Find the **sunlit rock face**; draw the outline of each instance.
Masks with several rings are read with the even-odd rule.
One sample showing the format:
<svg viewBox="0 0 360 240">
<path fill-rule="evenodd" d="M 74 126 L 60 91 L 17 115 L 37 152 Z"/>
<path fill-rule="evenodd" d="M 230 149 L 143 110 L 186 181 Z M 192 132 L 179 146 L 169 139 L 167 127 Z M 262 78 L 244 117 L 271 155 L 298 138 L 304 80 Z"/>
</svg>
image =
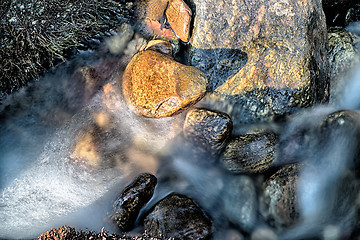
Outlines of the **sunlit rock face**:
<svg viewBox="0 0 360 240">
<path fill-rule="evenodd" d="M 196 11 L 192 36 L 190 43 L 190 53 L 189 60 L 192 64 L 205 72 L 209 79 L 209 86 L 214 93 L 207 100 L 218 107 L 220 111 L 225 111 L 240 122 L 251 122 L 268 119 L 291 112 L 299 108 L 310 106 L 317 102 L 325 101 L 328 97 L 328 79 L 326 55 L 327 51 L 327 34 L 324 14 L 320 2 L 312 0 L 300 1 L 286 1 L 280 0 L 264 1 L 227 1 L 221 2 L 213 0 L 202 1 L 194 0 Z M 219 69 L 229 69 L 233 74 L 222 76 L 216 75 Z M 235 51 L 239 51 L 232 58 L 220 59 L 224 55 L 230 55 Z"/>
<path fill-rule="evenodd" d="M 204 73 L 195 67 L 184 65 L 174 60 L 171 56 L 152 50 L 144 50 L 135 55 L 127 67 L 122 80 L 123 92 L 126 101 L 134 112 L 141 116 L 153 118 L 166 117 L 175 115 L 195 104 L 205 95 L 207 87 L 207 79 Z"/>
</svg>

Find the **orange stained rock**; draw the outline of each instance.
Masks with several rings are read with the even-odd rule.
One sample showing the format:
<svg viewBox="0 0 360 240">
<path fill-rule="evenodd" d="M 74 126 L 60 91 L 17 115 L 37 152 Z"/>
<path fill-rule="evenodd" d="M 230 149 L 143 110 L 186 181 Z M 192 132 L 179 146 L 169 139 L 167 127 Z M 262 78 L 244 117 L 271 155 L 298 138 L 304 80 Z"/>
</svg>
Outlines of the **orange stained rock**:
<svg viewBox="0 0 360 240">
<path fill-rule="evenodd" d="M 190 37 L 190 26 L 192 14 L 191 10 L 185 2 L 181 0 L 170 0 L 168 8 L 167 8 L 165 13 L 169 23 L 171 27 L 177 36 L 184 42 L 188 42 Z"/>
<path fill-rule="evenodd" d="M 145 50 L 135 55 L 125 70 L 122 82 L 124 96 L 131 109 L 139 115 L 146 117 L 155 118 L 171 116 L 177 114 L 196 103 L 205 95 L 207 87 L 207 79 L 204 73 L 195 67 L 187 66 L 175 61 L 172 57 L 152 50 Z"/>
</svg>

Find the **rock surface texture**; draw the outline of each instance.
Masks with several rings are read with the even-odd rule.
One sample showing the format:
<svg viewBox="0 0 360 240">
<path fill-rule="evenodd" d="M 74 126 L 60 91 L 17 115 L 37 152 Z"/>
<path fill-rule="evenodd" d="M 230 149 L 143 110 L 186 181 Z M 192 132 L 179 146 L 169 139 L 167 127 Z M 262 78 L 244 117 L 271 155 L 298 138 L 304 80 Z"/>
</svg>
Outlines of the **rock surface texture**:
<svg viewBox="0 0 360 240">
<path fill-rule="evenodd" d="M 260 173 L 266 171 L 270 167 L 274 160 L 276 154 L 277 136 L 274 132 L 263 132 L 261 133 L 247 134 L 233 138 L 226 147 L 221 158 L 222 163 L 226 169 L 232 172 L 241 173 Z"/>
<path fill-rule="evenodd" d="M 295 223 L 299 218 L 299 214 L 297 191 L 298 177 L 301 167 L 300 165 L 296 164 L 290 164 L 292 165 L 285 166 L 280 169 L 272 175 L 270 177 L 263 185 L 264 192 L 263 195 L 263 201 L 261 201 L 261 213 L 270 224 L 275 227 L 280 229 L 286 227 L 288 227 Z"/>
<path fill-rule="evenodd" d="M 144 222 L 146 232 L 155 237 L 180 239 L 184 240 L 189 239 L 189 240 L 198 239 L 209 239 L 212 232 L 212 223 L 204 214 L 200 208 L 194 203 L 192 199 L 180 194 L 172 193 L 159 202 L 145 219 Z"/>
<path fill-rule="evenodd" d="M 189 61 L 207 74 L 210 84 L 210 88 L 215 92 L 210 97 L 209 101 L 218 105 L 218 110 L 227 112 L 232 118 L 242 122 L 252 122 L 260 120 L 267 120 L 277 115 L 282 115 L 303 107 L 308 107 L 315 103 L 327 100 L 328 96 L 327 49 L 327 34 L 324 14 L 320 2 L 315 0 L 297 1 L 274 0 L 270 1 L 236 1 L 194 0 L 196 13 L 190 47 Z M 234 74 L 224 77 L 218 76 L 214 73 L 223 68 L 227 68 Z M 234 58 L 226 60 L 221 60 L 221 56 L 226 54 L 235 54 Z M 219 65 L 219 60 L 225 63 Z M 238 69 L 233 69 L 235 65 Z"/>
<path fill-rule="evenodd" d="M 197 147 L 201 148 L 205 151 L 213 153 L 217 153 L 221 150 L 224 145 L 226 140 L 229 136 L 232 130 L 232 122 L 229 116 L 226 114 L 205 109 L 193 109 L 188 111 L 185 121 L 183 130 L 186 140 L 192 143 Z"/>
<path fill-rule="evenodd" d="M 152 50 L 145 50 L 136 54 L 128 65 L 125 71 L 122 82 L 124 97 L 134 112 L 141 116 L 153 118 L 172 116 L 186 109 L 202 99 L 206 92 L 207 88 L 207 79 L 204 73 L 195 67 L 187 66 L 175 61 L 172 57 Z"/>
</svg>

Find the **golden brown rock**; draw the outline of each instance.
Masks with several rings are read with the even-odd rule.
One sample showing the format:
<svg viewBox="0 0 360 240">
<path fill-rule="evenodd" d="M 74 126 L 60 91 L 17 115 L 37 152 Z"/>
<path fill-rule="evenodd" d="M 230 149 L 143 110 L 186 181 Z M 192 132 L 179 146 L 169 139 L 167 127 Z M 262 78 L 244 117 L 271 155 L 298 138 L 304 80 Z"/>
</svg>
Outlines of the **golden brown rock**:
<svg viewBox="0 0 360 240">
<path fill-rule="evenodd" d="M 192 17 L 192 11 L 184 1 L 180 0 L 148 0 L 140 6 L 140 15 L 143 15 L 145 24 L 149 33 L 152 35 L 170 40 L 174 40 L 178 38 L 184 42 L 188 42 L 190 38 L 190 25 Z"/>
<path fill-rule="evenodd" d="M 166 27 L 165 25 L 165 21 L 164 14 L 168 5 L 168 0 L 147 0 L 145 4 L 142 5 L 144 5 L 143 9 L 140 10 L 140 15 L 144 15 L 144 21 L 146 25 L 147 29 L 151 35 L 157 36 L 163 38 L 176 40 L 177 38 L 173 30 Z"/>
<path fill-rule="evenodd" d="M 131 109 L 139 115 L 146 117 L 155 118 L 172 116 L 188 108 L 196 103 L 205 95 L 207 87 L 207 79 L 204 73 L 195 67 L 184 65 L 176 61 L 171 57 L 152 50 L 146 50 L 136 54 L 128 65 L 125 71 L 122 82 L 124 96 Z"/>
<path fill-rule="evenodd" d="M 179 38 L 184 42 L 188 42 L 190 37 L 190 26 L 192 14 L 191 10 L 184 1 L 180 0 L 170 0 L 169 3 L 168 8 L 167 8 L 165 13 L 168 21 L 172 29 Z"/>
</svg>

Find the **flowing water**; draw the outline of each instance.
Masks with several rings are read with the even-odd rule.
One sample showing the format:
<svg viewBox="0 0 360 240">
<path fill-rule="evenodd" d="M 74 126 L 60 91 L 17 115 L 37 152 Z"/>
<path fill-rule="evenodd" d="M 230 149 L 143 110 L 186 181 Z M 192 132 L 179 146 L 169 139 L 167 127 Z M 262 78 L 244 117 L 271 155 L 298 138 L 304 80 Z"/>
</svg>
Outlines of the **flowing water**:
<svg viewBox="0 0 360 240">
<path fill-rule="evenodd" d="M 9 97 L 0 107 L 0 167 L 0 238 L 33 238 L 53 227 L 58 227 L 66 224 L 77 228 L 99 231 L 103 227 L 111 231 L 116 231 L 107 218 L 113 202 L 117 195 L 136 174 L 145 171 L 162 174 L 170 169 L 180 180 L 172 185 L 161 185 L 157 188 L 152 204 L 170 191 L 181 191 L 189 194 L 209 211 L 217 226 L 226 226 L 223 214 L 217 209 L 215 200 L 219 194 L 217 190 L 225 187 L 232 175 L 228 175 L 211 163 L 193 164 L 187 155 L 176 155 L 168 165 L 157 158 L 157 154 L 161 152 L 162 156 L 171 155 L 166 144 L 181 131 L 181 121 L 185 118 L 183 114 L 173 118 L 151 120 L 138 117 L 128 110 L 120 95 L 113 95 L 115 104 L 110 111 L 104 102 L 104 91 L 100 90 L 82 107 L 74 111 L 68 108 L 69 103 L 65 95 L 74 90 L 67 88 L 67 82 L 78 67 L 94 63 L 99 56 L 92 52 L 84 52 L 74 60 L 55 69 L 27 88 Z M 350 149 L 355 147 L 346 136 L 332 136 L 322 149 L 306 146 L 300 154 L 304 160 L 310 163 L 300 174 L 298 191 L 300 211 L 303 217 L 298 225 L 282 233 L 282 239 L 297 239 L 317 232 L 326 239 L 336 239 L 337 234 L 351 230 L 357 209 L 355 204 L 357 197 L 355 178 L 347 171 L 352 153 Z M 358 110 L 360 106 L 359 90 L 360 70 L 350 78 L 340 98 L 331 105 L 316 107 L 294 115 L 286 125 L 274 126 L 282 129 L 282 139 L 286 141 L 297 129 L 315 127 L 327 115 L 337 110 L 346 109 Z M 74 160 L 74 148 L 80 132 L 96 125 L 100 132 L 103 149 L 107 154 L 100 156 L 100 162 L 110 157 L 111 162 L 89 164 Z M 110 115 L 111 127 L 102 129 L 94 116 L 101 116 L 102 112 Z M 354 183 L 354 188 L 339 190 L 340 184 L 345 178 Z M 340 194 L 348 195 L 355 194 L 350 202 L 338 200 Z M 116 90 L 115 76 L 108 80 Z"/>
</svg>

